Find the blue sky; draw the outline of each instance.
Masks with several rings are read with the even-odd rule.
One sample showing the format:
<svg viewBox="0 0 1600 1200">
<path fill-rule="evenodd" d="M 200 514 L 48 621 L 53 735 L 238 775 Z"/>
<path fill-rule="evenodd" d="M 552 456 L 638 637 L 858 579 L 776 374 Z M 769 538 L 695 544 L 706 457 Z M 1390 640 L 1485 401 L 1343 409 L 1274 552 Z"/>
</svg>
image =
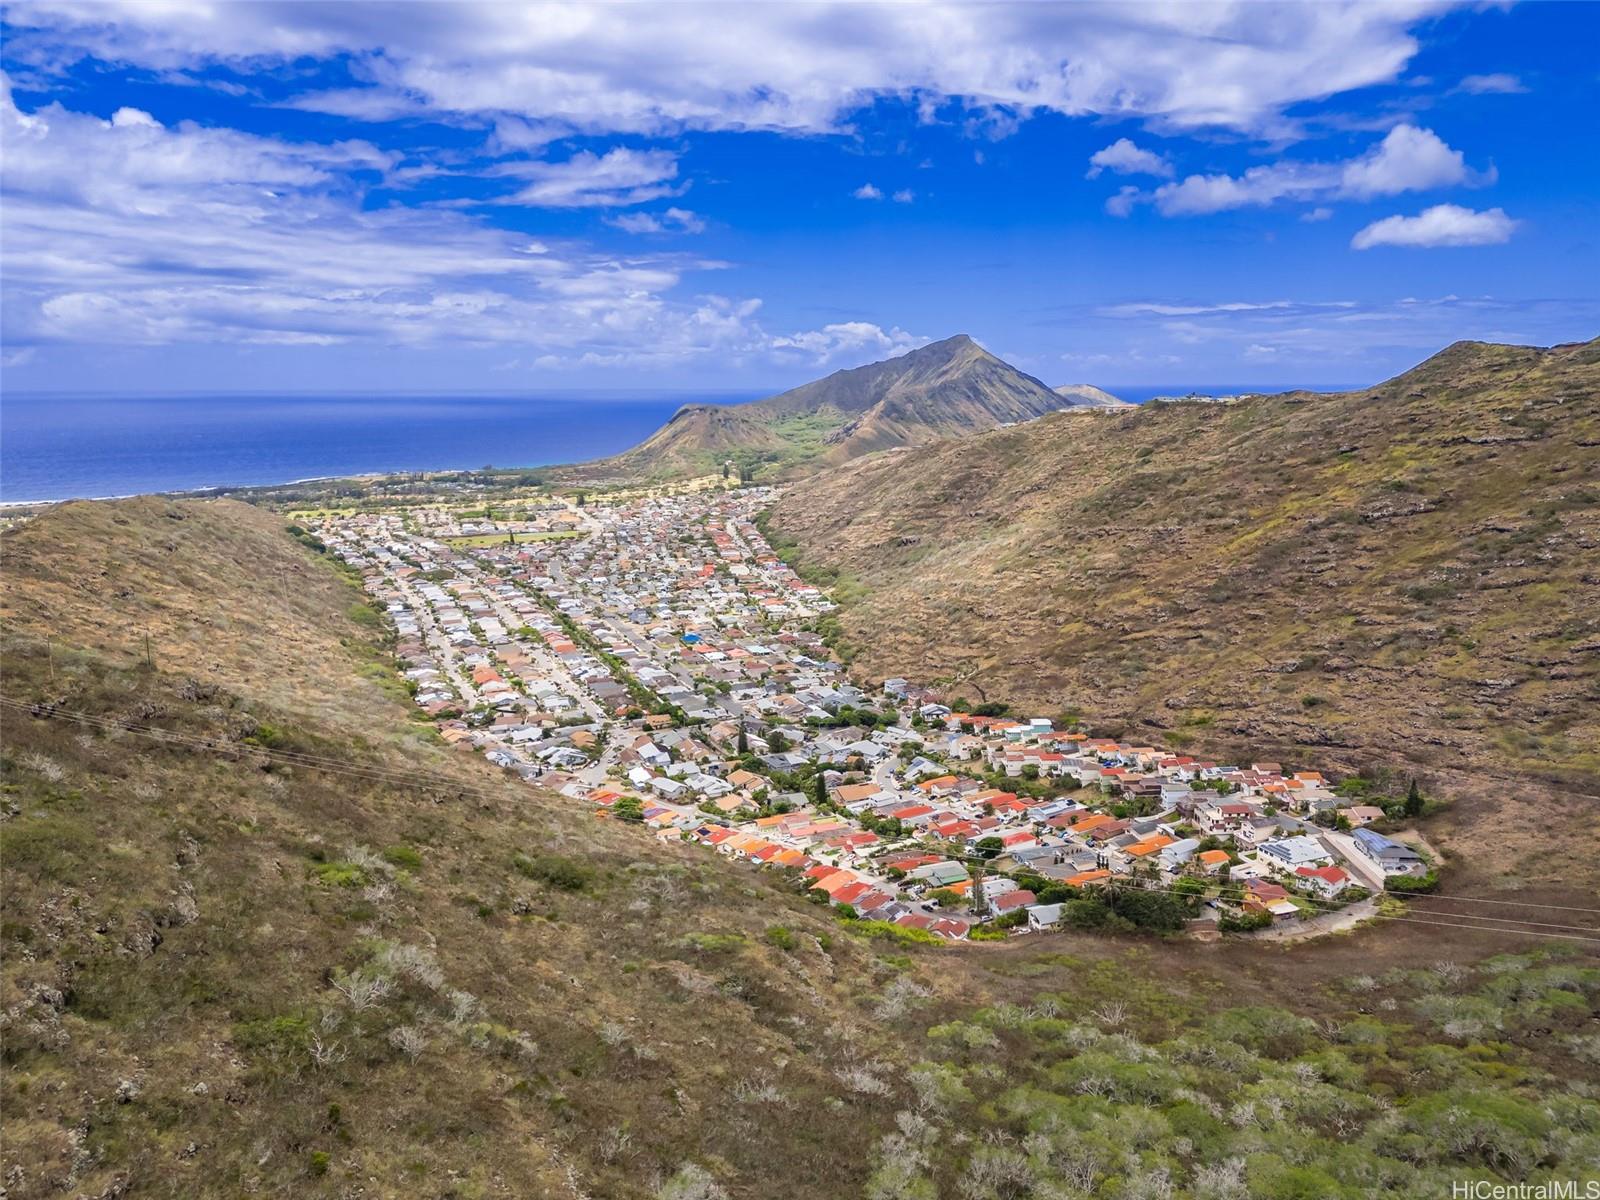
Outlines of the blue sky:
<svg viewBox="0 0 1600 1200">
<path fill-rule="evenodd" d="M 1599 6 L 1588 4 L 799 5 L 173 3 L 43 3 L 4 7 L 3 308 L 6 385 L 20 390 L 557 390 L 653 387 L 740 391 L 783 386 L 962 331 L 1048 382 L 1172 386 L 1366 383 L 1388 376 L 1460 337 L 1546 344 L 1600 333 Z"/>
</svg>

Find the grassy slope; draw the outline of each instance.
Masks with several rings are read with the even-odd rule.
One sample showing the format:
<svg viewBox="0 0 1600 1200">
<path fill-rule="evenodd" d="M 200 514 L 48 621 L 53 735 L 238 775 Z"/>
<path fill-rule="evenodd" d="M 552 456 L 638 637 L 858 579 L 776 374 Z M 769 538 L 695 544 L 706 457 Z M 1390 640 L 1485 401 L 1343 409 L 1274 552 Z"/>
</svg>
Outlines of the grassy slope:
<svg viewBox="0 0 1600 1200">
<path fill-rule="evenodd" d="M 1572 805 L 1572 793 L 1600 794 L 1600 578 L 1593 567 L 1600 542 L 1600 343 L 1550 352 L 1464 343 L 1369 393 L 1259 398 L 1234 406 L 1160 405 L 1125 414 L 1057 417 L 927 449 L 869 459 L 795 486 L 773 517 L 805 558 L 855 576 L 869 594 L 843 617 L 863 671 L 952 681 L 952 692 L 1018 700 L 1053 711 L 1076 707 L 1103 726 L 1145 724 L 1175 743 L 1348 766 L 1379 759 L 1546 784 L 1566 819 L 1579 823 L 1594 807 Z"/>
<path fill-rule="evenodd" d="M 351 586 L 262 512 L 227 503 L 139 501 L 63 507 L 4 537 L 6 695 L 209 738 L 208 752 L 5 713 L 3 867 L 4 1178 L 8 1196 L 267 1196 L 715 1196 L 680 1165 L 698 1163 L 734 1197 L 864 1193 L 875 1197 L 1141 1195 L 1167 1178 L 1194 1195 L 1233 1195 L 1204 1172 L 1225 1162 L 1251 1196 L 1424 1194 L 1469 1171 L 1570 1173 L 1599 1155 L 1600 1106 L 1584 1099 L 1600 1049 L 1581 1040 L 1600 972 L 1576 960 L 1504 971 L 1408 971 L 1395 964 L 1473 959 L 1524 941 L 1395 924 L 1319 947 L 1135 945 L 1083 936 L 948 951 L 853 937 L 762 875 L 584 814 L 579 806 L 505 782 L 477 758 L 439 748 L 375 671 L 381 654 Z M 266 745 L 406 771 L 403 787 L 271 761 Z M 349 971 L 390 978 L 393 992 L 359 1012 L 332 985 Z M 1230 1006 L 1264 1003 L 1292 1010 L 1230 1016 Z M 262 585 L 279 567 L 296 582 L 281 592 Z M 1088 1169 L 1084 1191 L 1046 1190 Z M 404 1028 L 421 1035 L 415 1058 L 395 1040 Z M 1243 1103 L 1260 1112 L 1245 1124 L 1226 1116 Z M 154 668 L 139 666 L 147 625 Z"/>
<path fill-rule="evenodd" d="M 445 751 L 378 679 L 380 656 L 352 585 L 291 540 L 279 519 L 239 504 L 140 502 L 62 507 L 6 537 L 6 694 L 212 738 L 221 755 L 6 713 L 5 923 L 6 1113 L 10 1197 L 97 1192 L 121 1179 L 152 1195 L 340 1193 L 366 1179 L 369 1194 L 532 1195 L 639 1192 L 686 1156 L 746 1174 L 797 1156 L 846 1181 L 857 1168 L 839 1141 L 830 1095 L 858 1122 L 875 1123 L 827 1068 L 843 1040 L 871 1060 L 880 1040 L 860 1015 L 882 977 L 854 938 L 837 938 L 830 954 L 805 936 L 787 953 L 764 941 L 767 924 L 828 930 L 811 907 L 709 857 L 591 817 L 572 803 L 507 783 L 474 756 Z M 421 947 L 438 966 L 358 1015 L 331 986 L 332 973 L 372 965 L 386 942 Z M 782 1147 L 756 1143 L 729 1092 L 759 1075 L 807 1102 L 786 1116 Z M 268 761 L 259 742 L 454 780 L 400 788 Z M 512 863 L 517 853 L 571 859 L 584 883 L 576 892 L 521 874 Z M 399 1025 L 423 1030 L 428 1045 L 415 1064 L 387 1040 Z M 346 1057 L 318 1067 L 308 1049 L 318 1034 Z M 399 845 L 401 865 L 346 866 Z M 134 1103 L 114 1102 L 121 1079 L 140 1088 Z M 148 626 L 155 670 L 138 666 Z M 38 635 L 52 632 L 55 680 Z"/>
</svg>

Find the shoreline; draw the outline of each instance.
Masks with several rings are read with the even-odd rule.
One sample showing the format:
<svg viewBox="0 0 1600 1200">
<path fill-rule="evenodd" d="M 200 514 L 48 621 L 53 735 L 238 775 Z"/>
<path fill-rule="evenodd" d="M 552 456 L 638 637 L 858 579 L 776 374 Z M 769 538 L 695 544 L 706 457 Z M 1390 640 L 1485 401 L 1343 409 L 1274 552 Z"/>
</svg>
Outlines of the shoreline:
<svg viewBox="0 0 1600 1200">
<path fill-rule="evenodd" d="M 77 495 L 46 499 L 16 500 L 0 499 L 0 514 L 9 509 L 26 508 L 75 502 L 99 502 L 137 498 L 143 496 L 163 496 L 179 498 L 203 497 L 208 494 L 290 487 L 298 485 L 344 480 L 370 482 L 410 475 L 446 473 L 482 469 L 461 467 L 435 467 L 358 472 L 311 476 L 264 483 L 222 483 L 183 488 L 162 489 L 102 495 Z M 545 467 L 564 467 L 576 465 L 569 463 L 550 463 L 526 467 L 512 466 L 493 468 L 498 471 L 536 470 Z"/>
</svg>

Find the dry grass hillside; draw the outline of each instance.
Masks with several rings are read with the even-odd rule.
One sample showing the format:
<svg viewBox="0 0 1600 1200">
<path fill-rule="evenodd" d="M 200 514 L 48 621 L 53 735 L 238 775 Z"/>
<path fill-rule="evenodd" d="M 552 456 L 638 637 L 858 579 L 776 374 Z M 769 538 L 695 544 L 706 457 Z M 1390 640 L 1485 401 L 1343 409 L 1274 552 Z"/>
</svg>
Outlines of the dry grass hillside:
<svg viewBox="0 0 1600 1200">
<path fill-rule="evenodd" d="M 1600 1158 L 1600 1040 L 1592 1030 L 1600 970 L 1587 946 L 1447 926 L 1386 924 L 1325 945 L 1193 944 L 1079 934 L 957 949 L 906 943 L 825 915 L 776 878 L 606 820 L 505 779 L 474 756 L 439 746 L 386 675 L 382 637 L 351 583 L 268 515 L 230 503 L 139 501 L 59 507 L 0 539 L 5 584 L 4 695 L 0 812 L 3 918 L 0 924 L 0 1172 L 6 1197 L 642 1197 L 701 1200 L 828 1194 L 890 1198 L 1261 1197 L 1441 1194 L 1450 1179 L 1573 1178 Z"/>
<path fill-rule="evenodd" d="M 1548 350 L 1461 343 L 1386 384 L 1354 394 L 1264 396 L 1225 406 L 1182 402 L 1094 416 L 1067 414 L 959 441 L 868 459 L 793 485 L 773 515 L 774 528 L 805 564 L 848 579 L 842 626 L 862 674 L 944 681 L 952 695 L 1015 700 L 1053 712 L 1077 709 L 1100 728 L 1141 727 L 1175 745 L 1349 767 L 1386 763 L 1453 776 L 1458 795 L 1496 801 L 1500 829 L 1486 829 L 1518 870 L 1546 874 L 1588 855 L 1550 857 L 1552 831 L 1530 842 L 1506 784 L 1535 789 L 1551 804 L 1558 833 L 1591 831 L 1600 784 L 1600 342 Z"/>
<path fill-rule="evenodd" d="M 290 537 L 281 518 L 237 503 L 142 501 L 61 506 L 5 537 L 5 696 L 92 715 L 93 726 L 6 710 L 4 759 L 6 1195 L 279 1195 L 643 1195 L 689 1160 L 731 1176 L 799 1162 L 843 1180 L 863 1170 L 837 1137 L 843 1115 L 867 1131 L 889 1118 L 833 1072 L 847 1063 L 884 1074 L 882 1038 L 865 1017 L 887 977 L 865 944 L 844 936 L 825 949 L 809 931 L 831 931 L 812 907 L 767 882 L 505 780 L 474 756 L 448 751 L 410 715 L 353 584 Z M 764 1086 L 803 1102 L 785 1113 L 781 1145 L 754 1137 Z M 153 726 L 192 741 L 156 741 L 128 728 Z M 787 922 L 795 936 L 785 949 L 765 932 Z"/>
</svg>

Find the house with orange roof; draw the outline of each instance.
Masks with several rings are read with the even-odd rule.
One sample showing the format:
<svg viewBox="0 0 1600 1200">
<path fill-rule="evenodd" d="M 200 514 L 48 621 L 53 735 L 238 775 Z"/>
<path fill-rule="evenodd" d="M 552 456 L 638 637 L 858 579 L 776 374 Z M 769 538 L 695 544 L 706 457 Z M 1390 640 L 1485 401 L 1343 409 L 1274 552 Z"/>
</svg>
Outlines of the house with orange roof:
<svg viewBox="0 0 1600 1200">
<path fill-rule="evenodd" d="M 873 890 L 869 884 L 858 880 L 830 893 L 830 897 L 835 904 L 842 905 L 850 905 L 864 895 Z"/>
<path fill-rule="evenodd" d="M 1098 869 L 1079 873 L 1068 878 L 1063 882 L 1069 886 L 1082 888 L 1102 884 L 1111 878 L 1111 871 L 1103 869 Z"/>
<path fill-rule="evenodd" d="M 814 890 L 819 890 L 832 897 L 845 888 L 859 882 L 856 876 L 851 872 L 842 870 L 819 879 L 812 885 Z"/>
<path fill-rule="evenodd" d="M 1157 853 L 1165 847 L 1173 844 L 1175 839 L 1167 835 L 1157 834 L 1125 848 L 1122 852 L 1129 858 L 1142 861 Z"/>
<path fill-rule="evenodd" d="M 1225 851 L 1218 849 L 1200 851 L 1195 860 L 1201 871 L 1206 874 L 1215 874 L 1229 863 L 1229 855 Z"/>
</svg>

